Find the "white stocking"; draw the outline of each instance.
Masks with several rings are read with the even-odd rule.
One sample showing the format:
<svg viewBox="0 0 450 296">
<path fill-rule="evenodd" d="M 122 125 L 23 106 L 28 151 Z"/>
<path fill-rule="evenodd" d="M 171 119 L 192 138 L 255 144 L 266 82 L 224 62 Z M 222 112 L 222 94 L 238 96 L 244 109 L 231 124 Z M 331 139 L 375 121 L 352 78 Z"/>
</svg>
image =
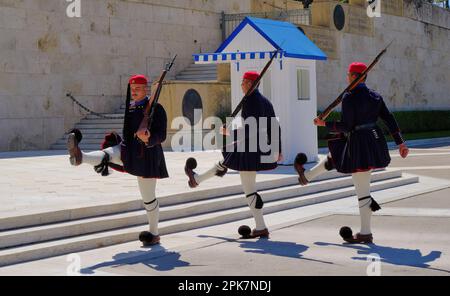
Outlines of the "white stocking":
<svg viewBox="0 0 450 296">
<path fill-rule="evenodd" d="M 352 177 L 358 199 L 365 198 L 370 196 L 370 189 L 371 171 L 366 172 L 361 172 L 352 174 Z M 361 223 L 361 229 L 360 234 L 366 235 L 371 233 L 371 224 L 372 210 L 370 206 L 372 202 L 371 198 L 359 201 L 359 207 Z"/>
<path fill-rule="evenodd" d="M 156 197 L 155 191 L 156 189 L 156 185 L 157 179 L 149 179 L 138 177 L 138 181 L 139 187 L 144 204 L 147 214 L 149 225 L 150 232 L 155 236 L 159 235 L 158 227 L 159 217 L 159 203 Z"/>
<path fill-rule="evenodd" d="M 310 181 L 314 180 L 318 176 L 327 172 L 327 170 L 325 167 L 325 163 L 327 162 L 327 158 L 325 158 L 325 159 L 319 162 L 316 166 L 309 170 L 304 173 L 307 180 Z"/>
<path fill-rule="evenodd" d="M 256 227 L 254 228 L 257 230 L 263 230 L 267 228 L 264 220 L 263 213 L 263 209 L 257 209 L 256 206 L 257 197 L 256 194 L 256 172 L 250 171 L 241 171 L 240 176 L 244 192 L 245 193 L 248 205 L 255 220 Z"/>
<path fill-rule="evenodd" d="M 205 181 L 215 176 L 218 170 L 220 171 L 224 171 L 226 168 L 222 165 L 223 161 L 224 160 L 220 161 L 216 164 L 213 167 L 202 174 L 195 174 L 194 177 L 198 185 Z"/>
<path fill-rule="evenodd" d="M 98 151 L 88 152 L 89 153 L 82 152 L 82 163 L 85 163 L 90 165 L 95 166 L 99 165 L 102 161 L 105 155 L 104 152 L 106 152 L 110 157 L 110 162 L 118 165 L 123 166 L 123 164 L 121 160 L 121 148 L 120 144 L 113 147 L 110 147 L 102 151 Z"/>
</svg>

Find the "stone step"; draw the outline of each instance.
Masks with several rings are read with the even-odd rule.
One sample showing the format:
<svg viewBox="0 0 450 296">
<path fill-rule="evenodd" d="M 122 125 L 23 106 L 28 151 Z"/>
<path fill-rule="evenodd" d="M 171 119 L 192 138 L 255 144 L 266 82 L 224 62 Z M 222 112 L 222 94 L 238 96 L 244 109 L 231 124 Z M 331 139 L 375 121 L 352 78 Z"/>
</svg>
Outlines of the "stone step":
<svg viewBox="0 0 450 296">
<path fill-rule="evenodd" d="M 206 82 L 217 81 L 217 79 L 209 78 L 211 77 L 203 78 L 197 78 L 181 77 L 176 79 L 179 81 L 196 82 Z"/>
<path fill-rule="evenodd" d="M 32 227 L 0 232 L 0 249 L 3 248 L 74 236 L 110 230 L 121 227 L 127 227 L 145 223 L 147 218 L 145 211 L 141 207 L 137 210 L 97 217 L 69 221 L 41 226 Z M 229 209 L 243 207 L 247 204 L 242 194 L 235 194 L 226 196 L 217 197 L 201 200 L 188 200 L 182 204 L 161 206 L 160 217 L 160 221 L 164 221 L 199 215 L 211 212 L 223 211 Z M 328 180 L 314 183 L 310 186 L 302 187 L 299 185 L 288 186 L 260 191 L 261 196 L 265 202 L 269 202 L 321 192 L 328 190 L 332 190 L 354 186 L 351 177 L 344 177 L 332 181 Z M 393 179 L 402 177 L 400 172 L 378 172 L 373 175 L 372 182 L 376 182 Z"/>
<path fill-rule="evenodd" d="M 178 76 L 177 81 L 181 81 L 188 82 L 186 81 L 199 82 L 208 82 L 217 81 L 217 78 L 207 77 L 197 77 L 199 78 L 193 77 L 179 77 Z"/>
<path fill-rule="evenodd" d="M 114 130 L 118 132 L 118 131 L 122 131 L 123 127 L 123 125 L 118 125 L 114 128 L 80 128 L 81 133 L 82 131 L 83 137 L 83 138 L 88 135 L 95 134 L 99 134 L 103 137 L 108 133 Z"/>
<path fill-rule="evenodd" d="M 102 119 L 96 118 L 98 119 L 92 118 L 87 118 L 82 120 L 79 124 L 115 124 L 115 125 L 119 124 L 123 125 L 124 120 L 123 116 L 122 118 L 112 119 Z"/>
<path fill-rule="evenodd" d="M 83 138 L 81 144 L 86 143 L 86 140 L 89 139 L 104 139 L 105 135 L 106 134 L 96 133 L 85 133 L 84 135 L 83 133 Z M 65 144 L 66 142 L 67 136 L 66 136 L 62 139 L 58 140 L 59 141 L 64 141 L 59 143 L 63 144 L 61 143 Z M 116 130 L 115 131 L 120 135 L 122 135 L 122 129 L 118 129 Z"/>
<path fill-rule="evenodd" d="M 187 70 L 178 74 L 177 76 L 186 75 L 201 75 L 216 76 L 217 74 L 218 73 L 214 70 L 210 71 L 198 70 Z"/>
<path fill-rule="evenodd" d="M 181 81 L 179 80 L 184 81 L 193 80 L 197 81 L 198 80 L 213 81 L 217 80 L 217 76 L 207 75 L 200 76 L 186 75 L 176 76 L 176 80 Z"/>
<path fill-rule="evenodd" d="M 92 124 L 88 122 L 86 123 L 82 121 L 82 122 L 75 125 L 75 128 L 81 129 L 82 133 L 85 129 L 87 131 L 93 129 L 109 129 L 107 130 L 116 129 L 122 129 L 123 127 L 123 123 L 107 124 L 100 123 L 96 124 Z"/>
<path fill-rule="evenodd" d="M 109 117 L 113 117 L 118 119 L 122 119 L 122 121 L 124 117 L 124 113 L 122 112 L 118 113 L 104 114 L 102 114 Z M 86 120 L 99 120 L 99 119 L 103 120 L 103 119 L 97 116 L 93 115 L 87 115 L 85 119 Z M 114 118 L 113 120 L 115 120 Z"/>
<path fill-rule="evenodd" d="M 176 76 L 177 78 L 182 77 L 190 77 L 194 78 L 207 77 L 217 77 L 216 73 L 212 74 L 205 73 L 201 72 L 197 73 L 192 73 L 194 74 L 185 73 L 181 73 L 181 74 Z"/>
<path fill-rule="evenodd" d="M 216 71 L 218 67 L 214 64 L 191 64 L 186 68 L 182 71 L 178 73 L 181 73 L 187 71 L 193 71 L 191 70 L 202 71 Z"/>
<path fill-rule="evenodd" d="M 81 150 L 86 151 L 92 151 L 99 150 L 101 147 L 101 141 L 99 141 L 97 145 L 97 143 L 85 144 L 80 144 L 79 146 Z M 65 150 L 67 149 L 65 144 L 55 144 L 51 146 L 51 150 Z"/>
<path fill-rule="evenodd" d="M 0 218 L 0 231 L 16 228 L 21 228 L 54 223 L 94 217 L 142 209 L 142 202 L 139 198 L 135 200 L 122 203 L 68 209 L 55 212 L 48 212 L 25 215 Z M 219 195 L 216 188 L 195 190 L 171 195 L 158 197 L 161 206 L 167 206 L 208 199 L 216 197 L 238 194 L 242 192 L 242 185 L 229 185 L 221 188 Z M 257 181 L 256 186 L 259 191 L 298 184 L 297 176 L 286 176 L 273 180 L 261 181 Z M 332 180 L 345 175 L 335 172 L 329 172 L 317 178 L 317 181 Z M 397 176 L 402 175 L 399 171 Z"/>
<path fill-rule="evenodd" d="M 217 65 L 215 64 L 193 64 L 189 65 L 186 69 L 217 69 Z"/>
<path fill-rule="evenodd" d="M 215 77 L 213 78 L 217 77 L 217 73 L 203 72 L 183 72 L 176 76 L 176 78 L 179 77 Z"/>
<path fill-rule="evenodd" d="M 83 139 L 79 146 L 84 150 L 99 150 L 100 144 L 103 140 L 106 134 L 113 132 L 117 132 L 122 137 L 122 133 L 123 125 L 119 125 L 119 127 L 115 126 L 110 126 L 110 128 L 97 129 L 91 128 L 82 128 L 80 129 L 83 134 Z M 58 140 L 49 148 L 52 150 L 66 150 L 67 134 L 64 137 Z M 163 148 L 170 148 L 171 140 L 172 135 L 180 131 L 172 130 L 167 131 L 167 139 L 163 144 Z M 209 133 L 211 130 L 204 130 L 203 133 Z M 93 146 L 90 144 L 96 144 Z"/>
<path fill-rule="evenodd" d="M 142 209 L 142 202 L 139 198 L 134 200 L 122 203 L 109 204 L 61 210 L 56 212 L 48 212 L 0 218 L 0 231 L 9 230 L 9 229 L 29 227 L 38 225 L 55 223 L 112 214 Z M 198 189 L 186 192 L 157 197 L 161 206 L 168 206 L 203 200 L 242 193 L 242 186 L 239 184 L 222 187 L 219 195 L 216 188 L 204 189 Z M 298 178 L 294 175 L 290 176 L 285 176 L 272 180 L 257 181 L 256 186 L 258 191 L 268 190 L 274 188 L 298 185 Z M 311 190 L 310 187 L 317 182 L 324 181 L 328 181 L 332 182 L 346 176 L 335 171 L 331 171 L 320 176 L 313 182 L 309 185 L 298 189 L 304 192 L 311 192 L 306 190 Z M 392 178 L 401 176 L 401 171 L 391 171 L 386 177 Z M 384 170 L 377 170 L 374 174 L 383 172 L 388 173 Z"/>
<path fill-rule="evenodd" d="M 81 148 L 81 145 L 90 144 L 98 144 L 98 147 L 100 147 L 100 145 L 104 139 L 104 137 L 100 137 L 98 138 L 83 138 L 83 140 L 80 146 Z M 67 141 L 65 140 L 67 139 L 60 139 L 53 145 L 55 146 L 62 147 L 60 146 L 65 146 Z"/>
<path fill-rule="evenodd" d="M 0 266 L 8 265 L 26 261 L 34 260 L 97 248 L 136 240 L 140 231 L 146 230 L 146 221 L 144 221 L 141 226 L 134 226 L 68 238 L 59 239 L 51 241 L 16 247 L 0 250 Z M 251 214 L 246 205 L 238 208 L 224 210 L 219 212 L 214 212 L 160 222 L 160 231 L 161 235 L 177 232 L 229 222 L 249 218 Z M 351 196 L 354 194 L 354 188 L 343 188 L 316 193 L 304 196 L 290 198 L 266 202 L 264 212 L 267 214 L 313 204 L 320 203 Z M 383 190 L 389 188 L 407 185 L 418 182 L 418 177 L 408 177 L 404 178 L 396 178 L 372 183 L 372 191 Z"/>
<path fill-rule="evenodd" d="M 96 129 L 90 128 L 92 129 L 80 129 L 81 133 L 82 131 L 83 137 L 82 142 L 80 143 L 80 147 L 81 145 L 90 143 L 86 141 L 89 139 L 104 139 L 105 135 L 113 131 L 117 132 L 120 136 L 122 133 L 122 128 L 112 128 Z M 57 141 L 57 142 L 52 145 L 53 146 L 65 145 L 67 140 L 67 134 L 62 138 Z"/>
</svg>

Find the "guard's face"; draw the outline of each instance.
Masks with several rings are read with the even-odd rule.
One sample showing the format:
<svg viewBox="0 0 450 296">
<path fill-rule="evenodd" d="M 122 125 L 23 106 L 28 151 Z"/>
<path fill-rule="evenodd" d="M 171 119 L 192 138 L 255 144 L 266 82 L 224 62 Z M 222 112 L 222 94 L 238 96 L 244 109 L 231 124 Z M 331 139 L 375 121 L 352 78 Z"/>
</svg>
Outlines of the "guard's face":
<svg viewBox="0 0 450 296">
<path fill-rule="evenodd" d="M 252 81 L 247 79 L 243 79 L 241 85 L 242 90 L 245 95 L 250 89 L 252 85 Z"/>
<path fill-rule="evenodd" d="M 352 77 L 353 77 L 351 73 L 347 73 L 347 81 L 349 84 L 353 81 Z"/>
<path fill-rule="evenodd" d="M 130 85 L 131 93 L 131 98 L 135 101 L 139 101 L 143 99 L 147 96 L 147 86 L 143 84 L 132 84 Z"/>
</svg>

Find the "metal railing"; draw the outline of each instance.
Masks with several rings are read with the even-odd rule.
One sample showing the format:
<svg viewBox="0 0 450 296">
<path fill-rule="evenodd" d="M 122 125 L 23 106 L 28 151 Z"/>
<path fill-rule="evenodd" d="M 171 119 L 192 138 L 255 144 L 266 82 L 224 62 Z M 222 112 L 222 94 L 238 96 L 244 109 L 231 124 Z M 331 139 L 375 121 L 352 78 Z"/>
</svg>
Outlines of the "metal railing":
<svg viewBox="0 0 450 296">
<path fill-rule="evenodd" d="M 222 13 L 221 24 L 222 33 L 222 37 L 223 41 L 229 36 L 244 19 L 247 16 L 259 18 L 263 18 L 284 21 L 289 22 L 295 25 L 311 25 L 311 9 L 298 9 L 296 10 L 278 11 L 255 13 L 250 13 L 228 14 Z"/>
</svg>

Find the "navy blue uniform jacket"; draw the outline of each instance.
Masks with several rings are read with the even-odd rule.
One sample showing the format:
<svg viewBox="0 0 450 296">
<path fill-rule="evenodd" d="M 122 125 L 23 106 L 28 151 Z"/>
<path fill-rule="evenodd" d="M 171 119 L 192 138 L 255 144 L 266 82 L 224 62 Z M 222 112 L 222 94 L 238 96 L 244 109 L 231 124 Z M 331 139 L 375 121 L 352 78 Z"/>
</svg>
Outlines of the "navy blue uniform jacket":
<svg viewBox="0 0 450 296">
<path fill-rule="evenodd" d="M 158 103 L 151 108 L 155 108 L 154 117 L 150 130 L 151 136 L 149 140 L 149 147 L 146 146 L 133 136 L 137 131 L 142 121 L 145 108 L 149 102 L 148 98 L 136 104 L 132 104 L 126 119 L 128 131 L 124 131 L 124 141 L 122 142 L 121 157 L 124 164 L 125 171 L 132 175 L 148 178 L 155 178 L 160 179 L 168 177 L 164 154 L 161 144 L 166 140 L 167 122 L 167 117 L 164 108 Z"/>
<path fill-rule="evenodd" d="M 326 122 L 326 127 L 336 135 L 328 140 L 328 146 L 335 166 L 338 171 L 342 173 L 352 173 L 374 169 L 387 167 L 391 160 L 385 137 L 380 127 L 376 125 L 378 118 L 382 119 L 388 128 L 397 145 L 404 143 L 398 125 L 393 115 L 388 109 L 381 95 L 370 89 L 362 82 L 352 91 L 344 95 L 342 104 L 341 121 Z"/>
<path fill-rule="evenodd" d="M 224 161 L 224 165 L 231 169 L 239 171 L 254 171 L 271 170 L 277 167 L 276 158 L 269 162 L 261 157 L 271 155 L 271 151 L 263 153 L 260 148 L 259 142 L 266 140 L 266 145 L 271 145 L 272 130 L 270 125 L 271 120 L 276 120 L 274 110 L 271 102 L 260 93 L 259 90 L 255 90 L 252 94 L 248 96 L 242 107 L 241 117 L 245 120 L 250 117 L 255 117 L 257 124 L 257 130 L 260 131 L 259 118 L 267 119 L 267 128 L 266 137 L 259 137 L 259 133 L 255 134 L 251 133 L 248 125 L 245 125 L 245 138 L 241 139 L 237 131 L 234 132 L 234 136 L 237 141 L 233 146 L 232 152 L 227 152 L 230 150 L 223 151 Z M 278 142 L 270 147 L 275 147 L 281 154 L 281 129 L 277 123 L 279 134 L 277 141 Z M 250 137 L 257 137 L 257 147 L 256 151 L 250 149 Z M 245 149 L 239 149 L 237 145 L 242 145 L 245 141 Z M 275 158 L 279 155 L 275 153 Z M 243 150 L 245 152 L 238 152 Z"/>
</svg>

